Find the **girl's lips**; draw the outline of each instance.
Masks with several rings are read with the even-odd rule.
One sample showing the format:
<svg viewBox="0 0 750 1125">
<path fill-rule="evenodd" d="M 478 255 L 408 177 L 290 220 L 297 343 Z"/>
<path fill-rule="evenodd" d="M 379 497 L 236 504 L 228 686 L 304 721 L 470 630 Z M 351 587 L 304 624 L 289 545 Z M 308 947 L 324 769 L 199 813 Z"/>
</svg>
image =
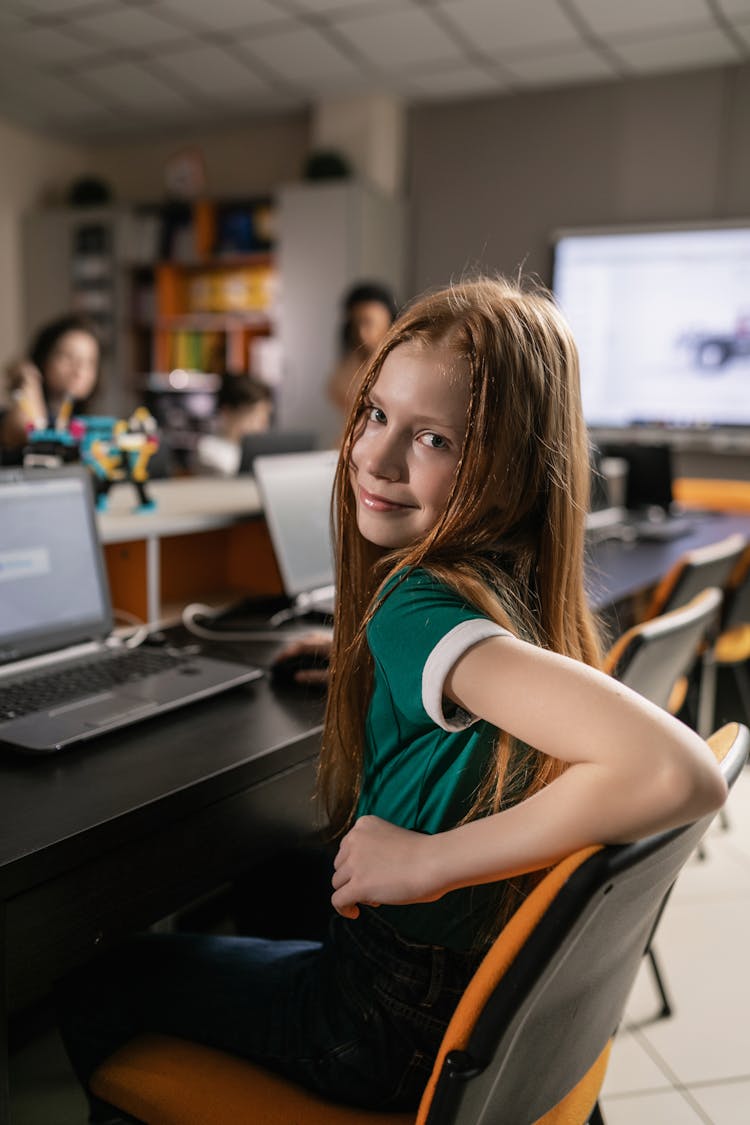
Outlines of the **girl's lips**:
<svg viewBox="0 0 750 1125">
<path fill-rule="evenodd" d="M 362 504 L 369 509 L 377 511 L 386 511 L 405 510 L 409 508 L 409 505 L 401 504 L 388 500 L 380 496 L 370 493 L 361 486 L 359 486 L 359 494 Z"/>
</svg>

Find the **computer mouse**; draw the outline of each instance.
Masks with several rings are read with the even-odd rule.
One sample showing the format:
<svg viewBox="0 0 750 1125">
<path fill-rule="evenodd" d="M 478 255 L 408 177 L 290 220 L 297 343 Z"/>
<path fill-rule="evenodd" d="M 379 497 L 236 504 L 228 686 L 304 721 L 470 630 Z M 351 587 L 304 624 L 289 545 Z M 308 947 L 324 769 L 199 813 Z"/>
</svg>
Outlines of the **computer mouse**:
<svg viewBox="0 0 750 1125">
<path fill-rule="evenodd" d="M 296 673 L 300 671 L 315 670 L 328 671 L 328 660 L 326 655 L 313 651 L 302 651 L 283 656 L 276 660 L 271 666 L 269 671 L 271 682 L 274 686 L 295 686 L 308 688 L 318 686 L 325 690 L 326 683 L 318 685 L 305 682 L 301 683 L 295 679 Z"/>
</svg>

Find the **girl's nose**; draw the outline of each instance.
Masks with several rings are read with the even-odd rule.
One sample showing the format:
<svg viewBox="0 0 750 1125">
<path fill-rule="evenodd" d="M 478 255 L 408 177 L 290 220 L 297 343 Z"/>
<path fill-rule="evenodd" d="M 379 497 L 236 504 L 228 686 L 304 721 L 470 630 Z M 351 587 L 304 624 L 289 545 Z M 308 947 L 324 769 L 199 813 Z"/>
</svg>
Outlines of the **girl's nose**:
<svg viewBox="0 0 750 1125">
<path fill-rule="evenodd" d="M 380 433 L 367 443 L 366 455 L 364 459 L 367 470 L 374 477 L 390 481 L 397 481 L 403 478 L 403 457 L 397 440 L 384 433 Z"/>
</svg>

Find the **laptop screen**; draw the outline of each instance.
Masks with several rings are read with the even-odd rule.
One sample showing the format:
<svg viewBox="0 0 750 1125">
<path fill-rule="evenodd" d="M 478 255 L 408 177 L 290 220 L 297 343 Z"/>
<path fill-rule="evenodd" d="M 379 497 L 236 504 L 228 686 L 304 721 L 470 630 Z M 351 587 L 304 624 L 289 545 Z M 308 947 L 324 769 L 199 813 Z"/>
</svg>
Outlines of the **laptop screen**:
<svg viewBox="0 0 750 1125">
<path fill-rule="evenodd" d="M 259 456 L 305 452 L 315 449 L 317 442 L 317 435 L 311 431 L 282 431 L 271 430 L 263 432 L 245 434 L 241 440 L 241 456 L 238 473 L 253 473 L 255 459 Z"/>
<path fill-rule="evenodd" d="M 8 470 L 0 475 L 0 663 L 108 635 L 112 627 L 111 609 L 93 512 L 90 481 L 86 471 Z"/>
<path fill-rule="evenodd" d="M 285 592 L 290 598 L 334 584 L 334 568 L 330 529 L 331 496 L 338 454 L 334 449 L 326 451 L 257 457 L 254 463 L 254 472 Z"/>
</svg>

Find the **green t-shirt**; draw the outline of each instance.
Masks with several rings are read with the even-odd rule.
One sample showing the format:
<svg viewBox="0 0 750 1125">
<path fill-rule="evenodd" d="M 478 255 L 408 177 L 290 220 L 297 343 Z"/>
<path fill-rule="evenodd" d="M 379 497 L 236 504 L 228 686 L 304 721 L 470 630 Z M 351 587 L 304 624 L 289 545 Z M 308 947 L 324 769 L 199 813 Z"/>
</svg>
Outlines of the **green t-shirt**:
<svg viewBox="0 0 750 1125">
<path fill-rule="evenodd" d="M 366 757 L 358 815 L 373 814 L 402 827 L 432 834 L 454 827 L 470 808 L 499 734 L 493 725 L 463 713 L 443 698 L 443 682 L 460 656 L 480 640 L 507 632 L 426 572 L 416 569 L 400 582 L 397 575 L 386 588 L 387 596 L 368 626 L 367 638 L 374 661 L 373 691 L 366 722 Z M 408 940 L 463 950 L 474 947 L 497 903 L 497 887 L 485 886 L 454 891 L 433 903 L 381 907 L 379 912 Z"/>
</svg>

